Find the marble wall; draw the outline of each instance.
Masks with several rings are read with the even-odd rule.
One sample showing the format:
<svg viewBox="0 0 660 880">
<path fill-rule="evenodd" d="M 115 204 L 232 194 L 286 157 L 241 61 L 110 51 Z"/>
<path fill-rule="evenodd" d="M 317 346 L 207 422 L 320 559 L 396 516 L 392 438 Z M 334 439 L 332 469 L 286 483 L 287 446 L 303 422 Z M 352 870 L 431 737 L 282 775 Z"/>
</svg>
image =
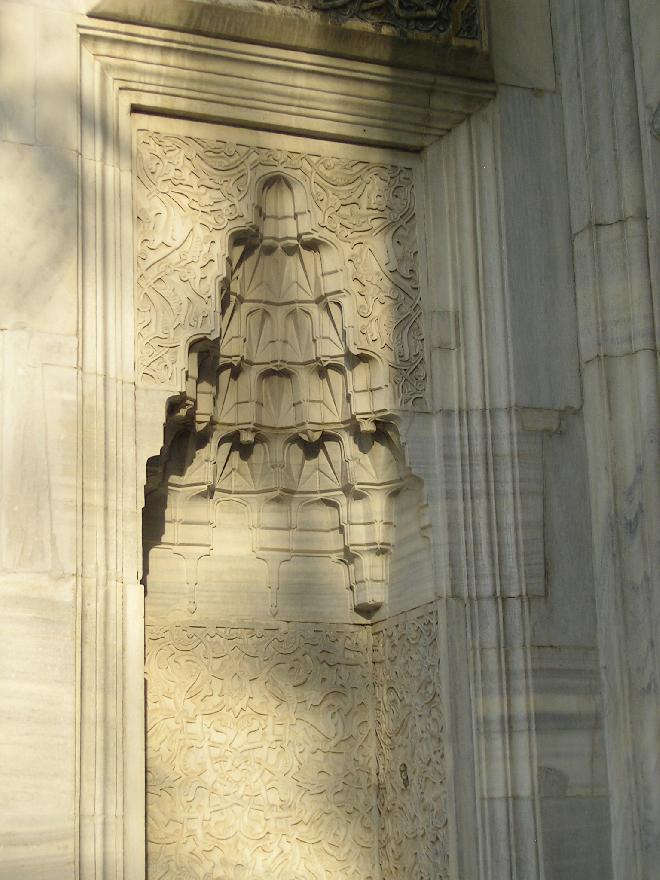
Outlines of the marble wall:
<svg viewBox="0 0 660 880">
<path fill-rule="evenodd" d="M 78 408 L 77 335 L 78 290 L 77 263 L 78 96 L 74 5 L 2 2 L 0 6 L 0 233 L 3 243 L 0 256 L 0 586 L 2 608 L 0 642 L 0 786 L 4 793 L 0 816 L 0 877 L 58 880 L 73 877 L 76 846 L 76 589 Z"/>
<path fill-rule="evenodd" d="M 159 744 L 147 769 L 151 806 L 177 816 L 193 877 L 209 870 L 209 853 L 200 842 L 236 794 L 201 766 L 215 760 L 236 706 L 223 703 L 227 690 L 243 701 L 246 722 L 264 724 L 264 704 L 296 756 L 277 790 L 289 818 L 302 789 L 313 798 L 302 756 L 315 755 L 309 732 L 322 708 L 309 694 L 284 700 L 278 677 L 285 643 L 293 646 L 301 688 L 341 678 L 360 683 L 370 697 L 340 701 L 315 735 L 330 743 L 341 727 L 350 746 L 336 759 L 339 778 L 366 780 L 368 796 L 334 800 L 332 826 L 347 831 L 331 842 L 324 867 L 308 841 L 317 830 L 284 837 L 300 858 L 302 876 L 359 867 L 360 876 L 651 880 L 658 862 L 658 472 L 657 279 L 660 140 L 658 139 L 657 5 L 644 0 L 490 0 L 486 8 L 491 59 L 499 94 L 488 107 L 441 138 L 453 113 L 466 108 L 431 102 L 408 128 L 399 119 L 409 95 L 399 78 L 391 89 L 354 73 L 354 89 L 342 110 L 368 102 L 380 132 L 360 133 L 354 122 L 337 121 L 336 137 L 415 146 L 411 131 L 433 103 L 420 169 L 419 213 L 427 230 L 419 253 L 428 339 L 428 406 L 405 422 L 407 467 L 424 484 L 420 530 L 407 523 L 391 560 L 392 599 L 371 625 L 327 620 L 321 632 L 314 624 L 151 619 L 148 630 L 149 731 Z M 0 0 L 0 580 L 4 592 L 0 656 L 0 876 L 3 880 L 140 877 L 142 832 L 137 821 L 122 828 L 125 792 L 143 790 L 139 750 L 125 749 L 121 735 L 95 739 L 97 729 L 123 729 L 121 680 L 125 661 L 133 670 L 133 693 L 141 693 L 138 503 L 145 463 L 122 498 L 124 518 L 97 488 L 137 464 L 108 440 L 136 415 L 134 387 L 123 372 L 128 351 L 107 358 L 105 327 L 128 321 L 110 264 L 95 259 L 100 241 L 111 241 L 97 206 L 130 184 L 131 160 L 109 158 L 116 134 L 91 118 L 79 33 L 91 24 L 90 13 L 210 34 L 209 3 L 127 4 L 95 0 Z M 151 438 L 138 441 L 156 457 L 163 430 L 162 401 L 143 395 L 138 410 L 150 413 Z M 176 67 L 176 29 L 144 79 L 155 101 L 166 66 Z M 175 856 L 167 833 L 160 839 L 151 825 L 150 855 L 165 877 Z M 99 278 L 97 358 L 90 358 L 88 327 L 98 288 L 91 289 L 89 259 Z M 174 639 L 196 684 L 189 693 L 170 675 Z M 489 75 L 483 59 L 473 66 L 457 49 L 452 70 L 481 82 Z M 291 880 L 266 836 L 262 871 Z M 252 691 L 213 658 L 229 656 L 249 670 Z M 106 72 L 96 72 L 95 98 L 120 103 Z M 288 120 L 288 131 L 319 136 L 305 111 Z M 135 544 L 135 560 L 125 571 L 113 550 L 121 539 Z M 423 585 L 416 610 L 402 600 L 411 581 Z M 267 788 L 251 794 L 260 810 L 275 809 Z M 140 742 L 141 712 L 134 713 L 127 742 Z M 433 542 L 427 564 L 408 538 Z M 81 531 L 81 512 L 93 508 L 97 527 Z M 210 718 L 183 746 L 177 732 Z M 244 746 L 224 750 L 227 763 L 244 761 Z M 188 100 L 197 101 L 201 78 L 190 76 Z M 376 114 L 389 101 L 399 109 L 385 121 Z M 116 635 L 105 656 L 101 632 Z M 212 101 L 197 118 L 216 118 Z M 252 828 L 235 829 L 241 847 Z"/>
</svg>

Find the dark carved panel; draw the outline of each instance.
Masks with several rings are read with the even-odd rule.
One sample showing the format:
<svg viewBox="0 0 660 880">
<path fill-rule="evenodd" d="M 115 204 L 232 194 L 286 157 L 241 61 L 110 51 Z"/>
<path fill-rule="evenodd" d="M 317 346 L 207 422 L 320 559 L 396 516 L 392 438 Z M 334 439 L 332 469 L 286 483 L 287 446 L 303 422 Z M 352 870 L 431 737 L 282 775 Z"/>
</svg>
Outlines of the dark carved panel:
<svg viewBox="0 0 660 880">
<path fill-rule="evenodd" d="M 266 0 L 278 5 L 291 6 L 321 13 L 334 23 L 341 24 L 352 21 L 366 22 L 378 28 L 387 27 L 391 28 L 403 36 L 418 33 L 440 36 L 451 35 L 465 40 L 479 41 L 481 36 L 479 0 Z"/>
</svg>

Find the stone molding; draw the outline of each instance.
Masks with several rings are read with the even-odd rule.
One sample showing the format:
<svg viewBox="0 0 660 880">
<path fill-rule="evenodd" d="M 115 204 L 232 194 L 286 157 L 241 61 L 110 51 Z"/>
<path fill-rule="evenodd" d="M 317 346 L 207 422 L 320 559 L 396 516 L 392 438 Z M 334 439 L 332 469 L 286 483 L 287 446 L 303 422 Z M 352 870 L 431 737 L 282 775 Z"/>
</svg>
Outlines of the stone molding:
<svg viewBox="0 0 660 880">
<path fill-rule="evenodd" d="M 433 73 L 491 82 L 493 78 L 488 51 L 484 6 L 485 0 L 416 0 L 419 14 L 408 4 L 396 4 L 389 0 L 367 4 L 352 0 L 342 15 L 337 3 L 336 10 L 318 10 L 319 5 L 328 5 L 314 0 L 274 0 L 161 0 L 157 3 L 136 3 L 132 0 L 97 0 L 89 14 L 96 19 L 171 29 L 179 33 L 188 32 L 261 45 L 263 53 L 270 53 L 273 47 L 291 47 L 331 57 L 378 63 L 404 70 L 425 70 Z M 388 17 L 393 21 L 392 11 L 402 26 L 382 23 Z M 350 14 L 361 6 L 363 21 Z M 422 31 L 428 22 L 434 30 L 430 33 Z M 441 29 L 449 16 L 451 23 L 445 30 Z M 421 25 L 415 30 L 414 21 Z"/>
<path fill-rule="evenodd" d="M 448 690 L 451 701 L 451 765 L 456 768 L 453 793 L 457 858 L 456 876 L 487 878 L 543 878 L 541 814 L 537 773 L 531 645 L 530 598 L 545 591 L 542 523 L 534 512 L 543 501 L 539 481 L 538 433 L 524 426 L 516 408 L 509 321 L 510 299 L 503 247 L 505 232 L 502 226 L 497 111 L 491 106 L 428 151 L 426 160 L 446 183 L 435 199 L 430 220 L 434 229 L 451 229 L 443 248 L 429 255 L 429 270 L 442 293 L 442 308 L 459 313 L 461 346 L 438 352 L 444 360 L 433 363 L 434 373 L 442 366 L 451 376 L 453 400 L 436 414 L 442 476 L 439 507 L 431 509 L 432 521 L 444 522 L 446 541 L 444 552 L 451 592 L 446 611 Z M 469 705 L 459 705 L 458 693 L 471 693 Z"/>
<path fill-rule="evenodd" d="M 331 131 L 335 140 L 418 150 L 442 136 L 493 97 L 495 87 L 489 82 L 404 69 L 393 66 L 317 55 L 306 52 L 168 32 L 107 23 L 79 27 L 83 44 L 97 59 L 111 89 L 135 111 L 157 112 L 161 109 L 184 118 L 228 120 L 237 125 L 325 137 Z"/>
</svg>

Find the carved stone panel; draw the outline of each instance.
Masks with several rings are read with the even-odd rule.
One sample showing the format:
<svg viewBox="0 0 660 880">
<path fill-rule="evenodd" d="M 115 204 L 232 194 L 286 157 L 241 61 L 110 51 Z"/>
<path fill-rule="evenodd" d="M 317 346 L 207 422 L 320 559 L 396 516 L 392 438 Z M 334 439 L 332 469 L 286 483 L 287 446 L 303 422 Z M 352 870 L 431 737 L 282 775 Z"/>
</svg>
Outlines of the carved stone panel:
<svg viewBox="0 0 660 880">
<path fill-rule="evenodd" d="M 449 876 L 443 716 L 437 607 L 433 603 L 372 628 L 307 624 L 229 625 L 193 623 L 178 625 L 153 624 L 147 627 L 148 852 L 150 880 L 206 880 L 211 877 L 253 880 L 356 880 L 444 880 Z"/>
<path fill-rule="evenodd" d="M 373 713 L 370 682 L 371 640 L 368 628 L 291 625 L 246 628 L 192 625 L 184 626 L 150 626 L 147 630 L 147 760 L 148 859 L 150 880 L 344 880 L 378 880 L 376 785 Z"/>
<path fill-rule="evenodd" d="M 446 775 L 444 747 L 445 729 L 441 694 L 440 639 L 437 606 L 433 604 L 391 619 L 374 627 L 373 647 L 378 777 L 379 844 L 382 880 L 409 878 L 416 880 L 449 880 L 449 853 L 447 824 Z"/>
<path fill-rule="evenodd" d="M 371 25 L 376 29 L 389 28 L 403 36 L 426 34 L 436 36 L 451 35 L 465 40 L 478 41 L 481 35 L 480 5 L 478 0 L 395 0 L 263 0 L 267 2 L 316 12 L 331 21 L 340 24 L 353 22 Z"/>
</svg>

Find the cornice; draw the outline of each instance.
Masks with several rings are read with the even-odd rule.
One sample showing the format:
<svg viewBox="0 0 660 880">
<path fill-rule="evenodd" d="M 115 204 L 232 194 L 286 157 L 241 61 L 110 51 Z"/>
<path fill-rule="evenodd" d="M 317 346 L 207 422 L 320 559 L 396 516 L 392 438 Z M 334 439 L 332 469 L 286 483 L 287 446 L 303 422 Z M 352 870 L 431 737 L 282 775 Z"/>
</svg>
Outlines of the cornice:
<svg viewBox="0 0 660 880">
<path fill-rule="evenodd" d="M 342 141 L 417 150 L 437 140 L 490 100 L 494 93 L 494 85 L 479 80 L 447 76 L 377 63 L 336 58 L 310 52 L 245 43 L 104 21 L 98 24 L 84 24 L 79 27 L 82 45 L 108 75 L 113 88 L 130 94 L 131 109 L 144 112 L 164 112 L 182 117 L 313 136 Z"/>
<path fill-rule="evenodd" d="M 483 5 L 480 13 L 474 0 L 418 0 L 418 17 L 409 6 L 404 17 L 399 16 L 399 27 L 386 23 L 388 3 L 384 0 L 378 9 L 372 4 L 362 10 L 359 0 L 325 5 L 324 0 L 176 0 L 158 0 L 157 4 L 133 0 L 98 0 L 88 14 L 94 18 L 230 39 L 266 46 L 292 47 L 325 55 L 377 62 L 461 77 L 492 80 Z M 446 23 L 447 14 L 451 16 L 451 25 L 443 32 L 427 25 Z M 475 13 L 477 17 L 477 33 L 468 24 L 468 19 L 474 26 Z"/>
</svg>

